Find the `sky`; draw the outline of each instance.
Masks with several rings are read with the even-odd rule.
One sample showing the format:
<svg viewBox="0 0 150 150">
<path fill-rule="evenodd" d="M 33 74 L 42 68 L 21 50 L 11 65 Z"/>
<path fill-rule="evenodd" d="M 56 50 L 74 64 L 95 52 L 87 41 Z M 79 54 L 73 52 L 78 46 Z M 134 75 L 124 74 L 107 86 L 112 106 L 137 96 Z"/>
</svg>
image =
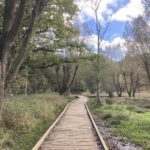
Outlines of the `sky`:
<svg viewBox="0 0 150 150">
<path fill-rule="evenodd" d="M 111 55 L 116 55 L 116 54 L 124 56 L 127 51 L 127 50 L 124 45 L 125 40 L 124 39 L 123 35 L 125 27 L 125 25 L 127 21 L 131 21 L 135 18 L 144 13 L 144 10 L 142 6 L 141 0 L 101 0 L 101 1 L 98 11 L 98 18 L 101 24 L 102 30 L 103 31 L 106 27 L 111 17 L 111 21 L 108 28 L 103 40 L 101 44 L 101 49 L 105 51 L 106 51 L 106 47 L 112 46 L 116 46 L 119 44 L 121 48 L 117 49 L 112 49 L 112 52 L 105 52 Z M 98 3 L 100 0 L 75 0 L 75 3 L 78 7 L 80 11 L 78 13 L 75 19 L 75 24 L 79 26 L 81 30 L 81 33 L 80 38 L 84 40 L 87 45 L 95 51 L 96 51 L 97 47 L 96 40 L 97 42 L 97 37 L 95 29 L 95 16 L 92 7 L 94 7 L 94 3 Z"/>
</svg>

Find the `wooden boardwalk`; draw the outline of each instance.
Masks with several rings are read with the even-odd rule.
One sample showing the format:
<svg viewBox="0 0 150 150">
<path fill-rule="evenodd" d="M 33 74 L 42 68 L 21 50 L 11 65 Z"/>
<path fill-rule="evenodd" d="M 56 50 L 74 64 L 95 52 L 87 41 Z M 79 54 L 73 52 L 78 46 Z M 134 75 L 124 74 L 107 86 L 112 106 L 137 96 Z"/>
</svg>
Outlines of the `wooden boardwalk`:
<svg viewBox="0 0 150 150">
<path fill-rule="evenodd" d="M 85 97 L 81 96 L 78 100 L 71 104 L 65 113 L 59 124 L 55 127 L 53 131 L 47 138 L 44 142 L 41 147 L 41 150 L 98 150 L 102 149 L 98 144 L 97 136 L 95 136 L 95 131 L 93 127 L 84 104 L 84 101 L 88 100 Z"/>
</svg>

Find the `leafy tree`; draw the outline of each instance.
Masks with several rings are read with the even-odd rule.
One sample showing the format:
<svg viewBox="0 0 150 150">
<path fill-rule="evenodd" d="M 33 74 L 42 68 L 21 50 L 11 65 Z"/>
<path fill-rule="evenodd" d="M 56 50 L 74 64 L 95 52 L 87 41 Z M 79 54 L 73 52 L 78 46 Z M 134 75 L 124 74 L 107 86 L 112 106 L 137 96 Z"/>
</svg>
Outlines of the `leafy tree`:
<svg viewBox="0 0 150 150">
<path fill-rule="evenodd" d="M 68 22 L 72 16 L 75 12 L 76 8 L 72 0 L 64 1 L 66 0 L 34 0 L 30 1 L 24 0 L 5 0 L 0 3 L 0 7 L 2 8 L 0 12 L 1 13 L 0 20 L 0 58 L 1 62 L 0 69 L 0 111 L 2 111 L 2 106 L 4 98 L 5 93 L 14 79 L 15 79 L 25 59 L 25 57 L 28 51 L 29 45 L 31 50 L 36 49 L 36 50 L 42 48 L 39 46 L 46 47 L 50 45 L 45 46 L 43 41 L 42 34 L 44 36 L 49 33 L 55 33 L 56 29 L 60 31 L 55 34 L 61 33 L 66 31 L 63 30 L 61 31 L 61 25 L 59 29 L 57 20 L 59 19 L 62 23 L 60 25 L 63 23 L 67 26 Z M 67 18 L 62 17 L 66 12 L 66 14 L 70 13 Z M 57 43 L 57 40 L 52 40 L 48 43 Z M 54 23 L 54 18 L 56 18 L 56 20 Z M 55 46 L 58 47 L 59 43 Z M 63 40 L 63 34 L 61 38 Z M 52 32 L 49 30 L 52 29 Z M 58 17 L 55 16 L 60 16 Z M 33 39 L 32 37 L 33 34 Z"/>
<path fill-rule="evenodd" d="M 36 21 L 38 20 L 38 18 L 49 1 L 47 0 L 35 0 L 31 1 L 23 0 L 18 1 L 14 0 L 4 0 L 2 20 L 0 27 L 1 25 L 0 38 L 0 59 L 1 63 L 0 68 L 0 111 L 2 111 L 2 106 L 4 98 L 4 89 L 7 88 L 9 82 L 15 78 L 18 72 L 20 67 L 24 61 L 26 52 L 34 29 Z M 26 22 L 25 24 L 23 23 Z"/>
</svg>

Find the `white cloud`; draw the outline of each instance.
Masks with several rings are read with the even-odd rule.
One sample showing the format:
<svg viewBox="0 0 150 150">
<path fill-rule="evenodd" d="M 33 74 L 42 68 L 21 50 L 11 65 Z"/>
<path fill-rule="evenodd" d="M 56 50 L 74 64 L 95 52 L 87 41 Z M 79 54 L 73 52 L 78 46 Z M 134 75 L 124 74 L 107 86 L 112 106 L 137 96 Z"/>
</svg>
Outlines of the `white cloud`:
<svg viewBox="0 0 150 150">
<path fill-rule="evenodd" d="M 97 47 L 97 35 L 95 34 L 91 34 L 93 35 L 85 36 L 87 37 L 80 36 L 80 39 L 86 44 L 90 47 L 92 46 L 96 51 Z"/>
<path fill-rule="evenodd" d="M 114 14 L 113 13 L 112 20 L 121 21 L 127 21 L 135 18 L 138 17 L 138 16 L 143 14 L 144 10 L 142 6 L 141 0 L 130 0 L 130 2 L 125 6 L 121 8 Z"/>
<path fill-rule="evenodd" d="M 118 36 L 119 37 L 115 37 L 111 42 L 107 41 L 104 40 L 101 45 L 102 49 L 105 50 L 106 50 L 107 47 L 112 47 L 117 49 L 122 52 L 126 52 L 127 50 L 125 46 L 125 39 L 122 38 Z"/>
<path fill-rule="evenodd" d="M 101 21 L 102 25 L 106 23 L 107 23 L 108 20 L 102 15 L 109 16 L 112 14 L 112 21 L 127 21 L 135 18 L 144 13 L 144 10 L 141 3 L 142 0 L 129 0 L 129 2 L 125 5 L 120 8 L 119 7 L 119 2 L 122 6 L 126 0 L 101 0 L 101 1 L 101 3 L 98 12 L 99 20 Z M 97 2 L 99 2 L 100 0 L 75 0 L 75 4 L 77 5 L 80 10 L 77 15 L 78 23 L 81 24 L 91 19 L 95 20 L 95 16 L 93 11 L 91 8 L 91 1 L 94 3 Z M 118 50 L 122 53 L 126 53 L 127 51 L 126 47 L 124 46 L 125 40 L 118 35 L 119 34 L 116 34 L 112 35 L 111 39 L 114 39 L 111 41 L 103 40 L 101 44 L 101 48 L 106 51 L 106 47 L 110 47 L 114 46 L 115 47 L 119 46 Z M 96 50 L 97 48 L 97 37 L 96 33 L 85 37 L 81 36 L 80 38 L 85 41 L 85 43 Z M 113 11 L 117 10 L 116 11 L 116 12 Z"/>
<path fill-rule="evenodd" d="M 78 7 L 80 11 L 79 12 L 77 16 L 78 16 L 78 18 L 79 22 L 83 23 L 92 18 L 93 19 L 95 20 L 95 16 L 94 12 L 91 7 L 95 7 L 94 4 L 98 4 L 100 0 L 75 0 L 75 3 Z M 113 5 L 113 6 L 115 5 L 117 0 L 101 0 L 101 2 L 98 10 L 98 14 L 99 20 L 103 23 L 107 20 L 104 20 L 103 14 L 111 15 L 112 13 L 112 9 L 107 6 L 109 5 Z"/>
<path fill-rule="evenodd" d="M 100 46 L 103 51 L 104 51 L 109 47 L 113 47 L 117 48 L 118 46 L 118 50 L 124 52 L 128 51 L 127 50 L 125 46 L 125 39 L 122 38 L 118 36 L 119 37 L 115 37 L 111 42 L 106 40 L 103 40 Z M 81 36 L 80 39 L 83 41 L 89 46 L 94 48 L 94 50 L 97 50 L 97 36 L 96 34 L 92 34 L 92 35 L 84 37 Z"/>
<path fill-rule="evenodd" d="M 122 3 L 126 1 L 124 0 L 101 0 L 100 6 L 99 7 L 98 12 L 99 20 L 104 24 L 106 21 L 107 23 L 106 17 L 103 17 L 104 14 L 108 16 L 112 15 L 112 20 L 121 21 L 125 21 L 130 20 L 137 17 L 138 16 L 143 14 L 144 10 L 142 6 L 141 0 L 129 0 L 129 1 L 124 7 L 118 8 L 118 3 Z M 78 0 L 74 0 L 76 5 L 77 5 L 80 11 L 78 12 L 77 17 L 79 22 L 82 23 L 87 21 L 92 18 L 93 19 L 95 19 L 95 16 L 93 10 L 91 8 L 94 3 L 98 3 L 100 0 Z M 113 10 L 113 8 L 117 9 L 117 12 L 114 13 Z M 109 7 L 110 5 L 111 7 L 111 8 Z M 91 1 L 92 1 L 92 5 L 91 2 Z"/>
</svg>

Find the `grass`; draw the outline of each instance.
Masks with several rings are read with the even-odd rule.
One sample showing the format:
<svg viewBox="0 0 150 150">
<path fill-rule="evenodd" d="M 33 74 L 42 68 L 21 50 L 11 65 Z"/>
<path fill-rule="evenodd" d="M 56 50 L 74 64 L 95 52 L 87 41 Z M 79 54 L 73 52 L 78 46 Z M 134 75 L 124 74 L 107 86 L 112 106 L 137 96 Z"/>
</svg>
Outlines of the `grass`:
<svg viewBox="0 0 150 150">
<path fill-rule="evenodd" d="M 122 99 L 116 98 L 114 98 L 110 100 L 114 102 L 113 103 L 107 104 L 100 107 L 96 105 L 94 99 L 91 99 L 88 103 L 88 105 L 90 109 L 94 114 L 98 116 L 105 121 L 106 124 L 114 129 L 114 132 L 121 136 L 126 137 L 131 141 L 138 145 L 142 146 L 145 150 L 149 150 L 150 148 L 150 113 L 149 108 L 150 104 L 150 100 L 142 99 L 134 100 L 136 99 L 132 99 L 120 98 Z"/>
<path fill-rule="evenodd" d="M 4 124 L 5 122 L 7 132 L 5 132 L 5 128 L 1 126 L 0 127 L 0 149 L 23 150 L 31 150 L 32 148 L 40 138 L 47 129 L 54 121 L 67 104 L 71 99 L 72 98 L 66 98 L 62 96 L 60 96 L 54 93 L 50 93 L 52 94 L 43 94 L 27 96 L 23 96 L 11 97 L 7 98 L 7 100 L 4 106 L 3 116 Z"/>
</svg>

